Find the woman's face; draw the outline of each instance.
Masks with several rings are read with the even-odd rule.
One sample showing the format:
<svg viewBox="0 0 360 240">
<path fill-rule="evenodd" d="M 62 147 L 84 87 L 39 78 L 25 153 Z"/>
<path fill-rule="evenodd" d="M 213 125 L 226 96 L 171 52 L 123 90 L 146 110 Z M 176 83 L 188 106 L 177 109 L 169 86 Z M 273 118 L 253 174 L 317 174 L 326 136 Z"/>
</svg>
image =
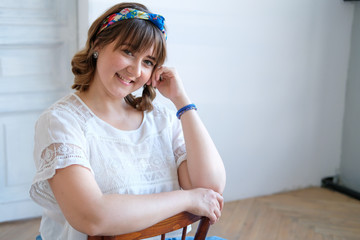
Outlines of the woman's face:
<svg viewBox="0 0 360 240">
<path fill-rule="evenodd" d="M 153 55 L 153 47 L 141 53 L 133 51 L 131 45 L 123 45 L 116 49 L 114 49 L 115 41 L 97 50 L 99 54 L 98 56 L 96 70 L 93 82 L 91 86 L 96 88 L 97 91 L 105 91 L 105 93 L 113 97 L 118 97 L 122 98 L 142 87 L 145 83 L 149 81 L 156 63 L 156 59 Z"/>
</svg>

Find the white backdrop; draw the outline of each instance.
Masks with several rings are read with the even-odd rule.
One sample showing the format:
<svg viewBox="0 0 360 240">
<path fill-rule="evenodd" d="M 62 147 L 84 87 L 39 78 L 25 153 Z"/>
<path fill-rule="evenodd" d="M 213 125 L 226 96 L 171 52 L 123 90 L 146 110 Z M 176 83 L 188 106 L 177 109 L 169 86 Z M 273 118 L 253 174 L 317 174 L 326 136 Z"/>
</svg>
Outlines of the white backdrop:
<svg viewBox="0 0 360 240">
<path fill-rule="evenodd" d="M 340 164 L 342 125 L 352 22 L 354 11 L 354 5 L 340 0 L 264 0 L 182 1 L 151 0 L 141 1 L 153 11 L 165 16 L 168 29 L 168 42 L 169 54 L 167 64 L 177 68 L 192 99 L 198 106 L 200 115 L 208 128 L 223 158 L 227 171 L 227 185 L 224 195 L 227 201 L 268 194 L 310 186 L 319 186 L 321 178 L 338 173 Z M 108 8 L 119 1 L 80 0 L 80 18 L 79 32 L 83 33 L 88 24 Z M 84 38 L 80 36 L 81 45 Z"/>
</svg>

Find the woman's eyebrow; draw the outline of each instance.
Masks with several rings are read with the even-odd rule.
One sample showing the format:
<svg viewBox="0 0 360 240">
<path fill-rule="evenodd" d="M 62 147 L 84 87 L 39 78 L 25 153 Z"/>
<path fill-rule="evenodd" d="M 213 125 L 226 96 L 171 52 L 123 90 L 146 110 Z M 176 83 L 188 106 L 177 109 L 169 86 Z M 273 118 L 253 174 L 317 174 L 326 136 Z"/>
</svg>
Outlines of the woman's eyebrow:
<svg viewBox="0 0 360 240">
<path fill-rule="evenodd" d="M 128 43 L 121 43 L 123 44 L 119 44 L 118 47 L 119 49 L 120 47 L 120 49 L 125 47 L 126 48 L 134 49 L 133 45 L 132 45 Z"/>
<path fill-rule="evenodd" d="M 130 48 L 130 50 L 134 50 L 135 49 L 133 45 L 128 43 L 124 43 L 120 46 L 124 46 Z M 146 57 L 156 62 L 156 57 L 152 56 L 153 55 L 149 55 Z"/>
<path fill-rule="evenodd" d="M 148 55 L 150 56 L 147 56 L 148 58 L 154 61 L 156 61 L 156 58 L 152 56 Z"/>
</svg>

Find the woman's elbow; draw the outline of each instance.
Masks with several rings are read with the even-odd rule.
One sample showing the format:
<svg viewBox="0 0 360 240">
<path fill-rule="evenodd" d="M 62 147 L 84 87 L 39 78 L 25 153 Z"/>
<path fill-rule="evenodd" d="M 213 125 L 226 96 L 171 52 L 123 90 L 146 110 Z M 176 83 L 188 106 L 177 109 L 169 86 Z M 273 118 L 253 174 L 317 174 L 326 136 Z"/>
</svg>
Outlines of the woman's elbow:
<svg viewBox="0 0 360 240">
<path fill-rule="evenodd" d="M 222 195 L 225 188 L 226 182 L 226 178 L 225 176 L 223 177 L 217 177 L 217 178 L 212 180 L 206 179 L 202 179 L 195 184 L 192 185 L 193 188 L 205 188 L 210 189 Z"/>
<path fill-rule="evenodd" d="M 209 188 L 218 193 L 223 194 L 224 188 L 225 190 L 226 180 L 226 175 L 225 168 L 223 171 L 219 172 L 218 171 L 216 175 L 217 177 L 210 183 L 210 187 Z"/>
<path fill-rule="evenodd" d="M 69 223 L 72 227 L 78 231 L 90 236 L 94 236 L 101 235 L 103 232 L 104 221 L 102 216 L 100 216 L 92 214 L 86 214 L 82 216 L 81 216 L 76 219 L 67 219 Z"/>
<path fill-rule="evenodd" d="M 223 194 L 223 190 L 224 192 L 226 182 L 225 179 L 222 181 L 220 181 L 213 183 L 211 187 L 209 188 L 216 192 L 220 194 Z"/>
<path fill-rule="evenodd" d="M 80 229 L 77 229 L 78 231 L 83 233 L 89 236 L 97 236 L 101 235 L 101 231 L 99 226 L 95 224 L 94 224 L 91 223 L 87 225 Z"/>
</svg>

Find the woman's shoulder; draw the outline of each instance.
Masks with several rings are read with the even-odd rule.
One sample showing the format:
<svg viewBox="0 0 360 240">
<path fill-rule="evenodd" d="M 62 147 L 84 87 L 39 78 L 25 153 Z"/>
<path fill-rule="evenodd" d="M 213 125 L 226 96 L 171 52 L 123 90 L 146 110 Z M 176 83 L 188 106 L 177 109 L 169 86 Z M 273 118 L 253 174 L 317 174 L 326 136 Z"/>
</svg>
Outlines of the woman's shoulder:
<svg viewBox="0 0 360 240">
<path fill-rule="evenodd" d="M 176 110 L 173 105 L 170 104 L 165 102 L 159 101 L 154 101 L 153 104 L 153 109 L 150 113 L 156 118 L 160 118 L 173 119 L 175 115 L 176 118 Z"/>
<path fill-rule="evenodd" d="M 56 118 L 63 121 L 69 120 L 70 121 L 76 121 L 83 124 L 91 118 L 92 118 L 92 114 L 76 95 L 73 93 L 67 95 L 57 101 L 53 104 L 41 114 L 38 121 L 42 121 Z"/>
</svg>

